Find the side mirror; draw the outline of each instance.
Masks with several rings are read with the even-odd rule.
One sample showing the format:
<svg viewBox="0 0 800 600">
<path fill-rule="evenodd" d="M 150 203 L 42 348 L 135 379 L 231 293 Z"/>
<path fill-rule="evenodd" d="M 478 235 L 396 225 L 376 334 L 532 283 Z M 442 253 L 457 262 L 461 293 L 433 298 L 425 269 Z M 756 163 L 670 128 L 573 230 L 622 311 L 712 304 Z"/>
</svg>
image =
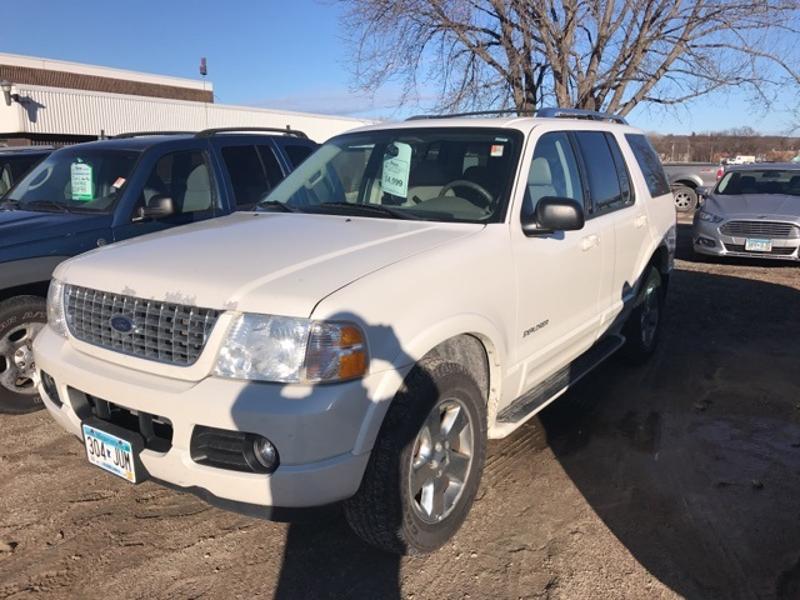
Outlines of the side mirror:
<svg viewBox="0 0 800 600">
<path fill-rule="evenodd" d="M 698 186 L 695 190 L 696 194 L 700 197 L 706 197 L 710 194 L 710 190 L 708 187 L 704 186 Z"/>
<path fill-rule="evenodd" d="M 523 218 L 522 228 L 525 235 L 532 236 L 552 233 L 556 231 L 571 231 L 583 229 L 585 220 L 583 208 L 577 201 L 569 198 L 547 196 L 540 199 L 533 214 Z"/>
<path fill-rule="evenodd" d="M 138 221 L 149 220 L 156 220 L 165 218 L 175 214 L 175 210 L 173 201 L 171 197 L 163 195 L 156 195 L 149 200 L 147 206 L 142 207 L 138 210 L 134 220 Z"/>
</svg>

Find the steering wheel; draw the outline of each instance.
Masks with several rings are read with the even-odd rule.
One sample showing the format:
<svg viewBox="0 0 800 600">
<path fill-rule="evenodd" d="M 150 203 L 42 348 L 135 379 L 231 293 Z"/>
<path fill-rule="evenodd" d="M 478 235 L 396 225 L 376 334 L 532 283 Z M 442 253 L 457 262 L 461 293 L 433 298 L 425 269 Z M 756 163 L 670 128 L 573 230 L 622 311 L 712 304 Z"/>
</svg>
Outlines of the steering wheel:
<svg viewBox="0 0 800 600">
<path fill-rule="evenodd" d="M 492 194 L 482 186 L 472 181 L 464 179 L 457 179 L 446 184 L 440 191 L 438 197 L 443 197 L 449 191 L 457 187 L 465 187 L 473 190 L 477 192 L 487 200 L 485 208 L 488 209 L 494 204 L 495 200 Z"/>
</svg>

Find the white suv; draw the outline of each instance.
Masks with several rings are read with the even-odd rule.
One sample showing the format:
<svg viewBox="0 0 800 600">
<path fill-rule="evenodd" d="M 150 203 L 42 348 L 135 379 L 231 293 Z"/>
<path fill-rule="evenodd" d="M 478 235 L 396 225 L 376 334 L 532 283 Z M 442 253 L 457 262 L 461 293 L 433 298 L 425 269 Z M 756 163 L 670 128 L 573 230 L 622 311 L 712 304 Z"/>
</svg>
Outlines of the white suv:
<svg viewBox="0 0 800 600">
<path fill-rule="evenodd" d="M 360 129 L 329 140 L 264 200 L 257 209 L 109 246 L 61 264 L 50 287 L 49 324 L 35 340 L 35 360 L 45 405 L 62 426 L 83 440 L 89 461 L 134 483 L 149 478 L 197 494 L 212 503 L 256 515 L 282 518 L 292 510 L 342 502 L 352 528 L 370 544 L 398 553 L 427 552 L 441 546 L 463 523 L 479 486 L 488 439 L 507 436 L 617 349 L 636 362 L 648 358 L 657 343 L 675 244 L 675 215 L 672 197 L 659 161 L 641 131 L 610 115 L 552 109 L 527 118 L 434 118 Z"/>
</svg>

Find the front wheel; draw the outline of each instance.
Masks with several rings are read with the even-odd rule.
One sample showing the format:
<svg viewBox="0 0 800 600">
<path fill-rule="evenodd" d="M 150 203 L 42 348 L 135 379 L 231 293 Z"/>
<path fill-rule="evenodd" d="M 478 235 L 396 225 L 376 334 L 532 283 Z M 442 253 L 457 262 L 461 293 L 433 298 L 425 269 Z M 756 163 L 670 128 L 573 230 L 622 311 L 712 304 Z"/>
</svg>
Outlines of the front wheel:
<svg viewBox="0 0 800 600">
<path fill-rule="evenodd" d="M 0 412 L 16 414 L 31 412 L 43 408 L 42 401 L 34 383 L 34 367 L 32 344 L 36 335 L 46 324 L 46 305 L 44 299 L 34 296 L 19 296 L 0 303 Z"/>
<path fill-rule="evenodd" d="M 664 307 L 665 292 L 661 275 L 657 268 L 650 267 L 641 289 L 636 306 L 630 315 L 623 329 L 623 333 L 626 339 L 625 345 L 622 349 L 622 354 L 627 361 L 633 364 L 642 364 L 652 355 L 655 350 L 660 337 Z"/>
<path fill-rule="evenodd" d="M 459 364 L 438 359 L 428 359 L 414 369 L 393 401 L 384 421 L 357 494 L 345 503 L 345 515 L 352 529 L 367 543 L 388 552 L 399 554 L 418 554 L 432 551 L 446 543 L 457 531 L 467 516 L 477 492 L 485 460 L 486 442 L 486 403 L 472 376 Z"/>
</svg>

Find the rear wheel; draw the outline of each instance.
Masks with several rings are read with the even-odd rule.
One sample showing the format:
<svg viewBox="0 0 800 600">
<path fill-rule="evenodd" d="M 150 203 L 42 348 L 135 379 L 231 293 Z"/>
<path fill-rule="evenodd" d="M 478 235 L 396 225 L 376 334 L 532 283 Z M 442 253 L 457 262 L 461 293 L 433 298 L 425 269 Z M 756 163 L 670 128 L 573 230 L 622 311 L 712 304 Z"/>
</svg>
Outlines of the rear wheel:
<svg viewBox="0 0 800 600">
<path fill-rule="evenodd" d="M 455 534 L 468 514 L 478 489 L 485 459 L 486 437 L 486 415 L 485 400 L 471 375 L 459 364 L 430 358 L 415 368 L 394 400 L 385 419 L 357 494 L 345 503 L 345 514 L 352 529 L 366 542 L 385 551 L 400 554 L 418 554 L 432 551 L 444 544 Z"/>
<path fill-rule="evenodd" d="M 693 188 L 683 185 L 673 188 L 673 194 L 675 206 L 678 212 L 690 212 L 696 209 L 698 202 L 698 197 L 696 192 Z"/>
<path fill-rule="evenodd" d="M 642 364 L 652 355 L 656 348 L 660 337 L 664 305 L 664 290 L 661 275 L 655 267 L 651 266 L 640 292 L 637 305 L 628 318 L 623 330 L 626 342 L 622 350 L 623 357 L 632 364 Z"/>
<path fill-rule="evenodd" d="M 34 365 L 32 349 L 33 340 L 46 323 L 46 307 L 44 299 L 34 296 L 20 296 L 0 303 L 0 412 L 19 414 L 43 409 L 42 401 L 34 383 Z"/>
</svg>

